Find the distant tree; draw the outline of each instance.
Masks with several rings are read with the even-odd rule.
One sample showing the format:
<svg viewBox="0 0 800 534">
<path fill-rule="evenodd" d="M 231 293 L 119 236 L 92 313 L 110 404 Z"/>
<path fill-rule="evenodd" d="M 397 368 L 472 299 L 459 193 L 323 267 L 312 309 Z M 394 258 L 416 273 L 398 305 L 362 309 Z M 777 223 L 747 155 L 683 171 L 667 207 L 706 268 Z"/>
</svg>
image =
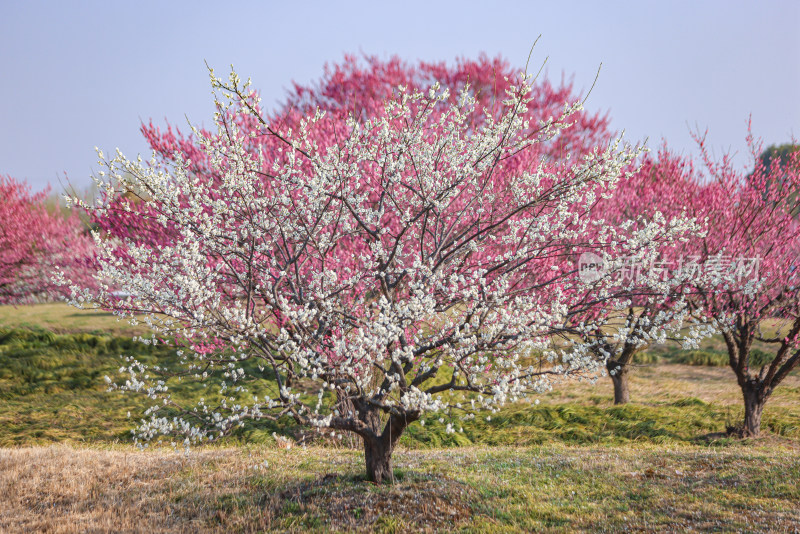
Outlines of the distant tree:
<svg viewBox="0 0 800 534">
<path fill-rule="evenodd" d="M 742 391 L 744 403 L 744 420 L 740 431 L 743 436 L 759 436 L 764 407 L 774 390 L 800 363 L 800 272 L 798 261 L 800 257 L 800 224 L 796 216 L 800 206 L 800 151 L 787 151 L 784 160 L 770 155 L 748 131 L 748 144 L 754 163 L 753 170 L 748 173 L 735 167 L 728 156 L 716 161 L 707 152 L 704 137 L 698 136 L 705 175 L 688 179 L 708 184 L 702 202 L 709 223 L 705 238 L 692 241 L 687 249 L 688 254 L 714 264 L 720 272 L 725 271 L 739 275 L 739 283 L 696 284 L 693 300 L 705 309 L 722 335 L 727 347 L 730 366 Z M 752 346 L 756 340 L 774 346 L 774 357 L 763 365 L 751 367 Z"/>
<path fill-rule="evenodd" d="M 800 254 L 800 227 L 796 215 L 800 210 L 800 152 L 787 145 L 762 151 L 758 142 L 748 133 L 753 168 L 750 172 L 734 167 L 730 156 L 716 162 L 706 150 L 704 138 L 696 137 L 701 147 L 701 164 L 672 154 L 665 145 L 655 158 L 648 157 L 638 171 L 619 184 L 612 198 L 600 202 L 594 212 L 617 225 L 626 220 L 654 214 L 670 218 L 685 214 L 693 216 L 703 229 L 687 240 L 672 242 L 659 248 L 659 262 L 665 273 L 660 299 L 647 291 L 652 282 L 642 291 L 631 284 L 631 304 L 626 314 L 591 333 L 596 341 L 592 348 L 605 360 L 615 388 L 615 403 L 627 402 L 627 373 L 636 353 L 655 342 L 662 342 L 669 336 L 689 346 L 712 332 L 720 332 L 728 348 L 729 360 L 743 394 L 744 418 L 740 431 L 743 436 L 758 436 L 764 406 L 774 390 L 788 374 L 800 364 L 800 303 L 798 261 Z M 751 347 L 755 340 L 775 345 L 774 359 L 756 369 L 751 368 Z M 639 261 L 637 269 L 651 268 Z"/>
<path fill-rule="evenodd" d="M 64 217 L 61 213 L 50 213 L 46 208 L 47 191 L 32 195 L 28 186 L 7 176 L 0 176 L 0 267 L 0 304 L 15 304 L 29 302 L 38 299 L 51 299 L 60 295 L 60 288 L 50 279 L 58 265 L 69 271 L 71 278 L 86 282 L 91 258 L 92 242 L 76 215 Z"/>
<path fill-rule="evenodd" d="M 778 167 L 783 168 L 796 163 L 796 158 L 795 153 L 800 151 L 800 145 L 792 143 L 787 143 L 780 145 L 771 145 L 762 151 L 758 158 L 762 167 L 771 169 L 773 162 L 777 162 Z"/>
<path fill-rule="evenodd" d="M 757 163 L 761 168 L 769 170 L 770 177 L 767 188 L 778 188 L 775 196 L 781 198 L 790 196 L 796 193 L 787 188 L 786 183 L 787 179 L 787 174 L 792 170 L 797 171 L 791 167 L 797 165 L 797 158 L 796 154 L 800 149 L 800 145 L 788 143 L 780 145 L 772 145 L 763 150 L 758 157 Z M 785 198 L 784 201 L 790 203 L 794 203 L 795 199 L 791 198 Z M 795 208 L 794 215 L 799 214 Z"/>
<path fill-rule="evenodd" d="M 580 337 L 605 366 L 614 388 L 614 405 L 630 402 L 629 375 L 636 355 L 654 344 L 664 343 L 668 340 L 678 341 L 686 348 L 696 348 L 700 339 L 711 334 L 713 329 L 700 325 L 704 322 L 702 309 L 691 304 L 692 287 L 705 273 L 686 271 L 685 243 L 702 235 L 705 227 L 704 189 L 702 184 L 682 179 L 687 172 L 691 176 L 691 161 L 673 156 L 663 147 L 656 156 L 646 155 L 625 178 L 621 179 L 612 195 L 599 199 L 591 212 L 592 219 L 609 225 L 616 230 L 608 236 L 597 235 L 593 241 L 604 258 L 593 253 L 591 248 L 584 249 L 589 259 L 599 263 L 607 276 L 617 277 L 619 282 L 615 289 L 624 305 L 618 308 L 610 307 L 606 302 L 593 300 L 597 292 L 587 292 L 585 312 L 574 315 L 573 319 L 585 328 L 572 334 Z M 632 237 L 644 233 L 650 233 L 647 250 L 633 250 L 623 247 Z"/>
</svg>

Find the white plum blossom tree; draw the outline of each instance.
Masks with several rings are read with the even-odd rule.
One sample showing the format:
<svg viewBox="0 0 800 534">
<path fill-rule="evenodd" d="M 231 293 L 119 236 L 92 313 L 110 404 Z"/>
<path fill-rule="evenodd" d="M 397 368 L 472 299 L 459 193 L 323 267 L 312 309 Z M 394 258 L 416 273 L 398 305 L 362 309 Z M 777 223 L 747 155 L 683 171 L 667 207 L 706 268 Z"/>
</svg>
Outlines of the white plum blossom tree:
<svg viewBox="0 0 800 534">
<path fill-rule="evenodd" d="M 438 84 L 426 93 L 398 90 L 373 117 L 338 120 L 319 112 L 293 126 L 270 123 L 260 112 L 257 95 L 233 71 L 226 81 L 210 73 L 218 107 L 215 134 L 193 131 L 213 167 L 215 181 L 200 180 L 177 153 L 174 165 L 100 156 L 105 170 L 97 179 L 108 194 L 89 208 L 98 218 L 110 210 L 132 207 L 113 203 L 114 190 L 135 191 L 146 200 L 151 221 L 172 237 L 159 243 L 97 235 L 100 290 L 73 289 L 74 304 L 105 307 L 134 320 L 143 315 L 158 337 L 184 344 L 179 372 L 185 381 L 223 377 L 210 383 L 216 390 L 196 405 L 186 407 L 172 398 L 161 368 L 133 361 L 122 369 L 129 376 L 119 389 L 144 392 L 156 401 L 137 431 L 139 441 L 177 433 L 189 444 L 219 438 L 246 421 L 291 416 L 302 425 L 355 433 L 363 439 L 368 479 L 378 482 L 392 479 L 391 454 L 404 430 L 427 412 L 448 412 L 454 432 L 457 420 L 546 389 L 552 377 L 592 374 L 601 365 L 574 333 L 581 328 L 571 320 L 599 302 L 625 305 L 624 297 L 600 281 L 582 282 L 572 253 L 598 236 L 615 233 L 587 215 L 601 194 L 607 195 L 638 154 L 618 141 L 596 148 L 576 161 L 552 161 L 536 146 L 571 126 L 570 117 L 581 104 L 565 104 L 563 116 L 529 125 L 524 116 L 532 79 L 523 74 L 508 87 L 506 99 L 493 110 L 477 109 L 468 86 L 454 100 Z M 631 233 L 625 238 L 627 251 L 651 250 L 653 238 L 680 231 L 680 224 L 658 231 Z M 255 381 L 269 383 L 269 395 L 253 396 L 247 389 Z M 250 141 L 256 134 L 274 140 L 253 151 Z M 572 336 L 569 346 L 553 343 L 558 334 Z M 239 126 L 260 123 L 260 134 Z M 128 295 L 113 296 L 107 282 Z"/>
</svg>

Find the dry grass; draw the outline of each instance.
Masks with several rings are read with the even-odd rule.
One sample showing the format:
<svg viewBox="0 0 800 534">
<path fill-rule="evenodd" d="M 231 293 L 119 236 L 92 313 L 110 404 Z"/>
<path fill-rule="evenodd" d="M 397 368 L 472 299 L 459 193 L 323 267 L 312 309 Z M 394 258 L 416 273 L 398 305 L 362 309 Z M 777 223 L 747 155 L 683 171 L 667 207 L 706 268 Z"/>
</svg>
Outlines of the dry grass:
<svg viewBox="0 0 800 534">
<path fill-rule="evenodd" d="M 0 532 L 212 532 L 303 531 L 323 524 L 324 517 L 334 529 L 359 530 L 376 525 L 407 524 L 423 529 L 451 527 L 454 520 L 466 521 L 472 513 L 461 496 L 476 491 L 454 480 L 421 477 L 381 489 L 360 479 L 360 453 L 326 448 L 284 450 L 280 449 L 224 449 L 195 451 L 187 455 L 169 450 L 156 451 L 80 449 L 60 446 L 46 448 L 0 449 Z M 317 475 L 331 469 L 333 473 Z"/>
<path fill-rule="evenodd" d="M 134 327 L 111 313 L 97 310 L 81 310 L 64 303 L 45 303 L 41 304 L 16 306 L 0 306 L 0 328 L 15 328 L 26 327 L 43 328 L 58 333 L 89 332 L 99 332 L 116 335 L 142 335 L 147 333 L 148 329 L 142 325 Z"/>
<path fill-rule="evenodd" d="M 223 531 L 248 525 L 249 531 L 265 527 L 268 515 L 259 516 L 255 509 L 245 516 L 230 515 L 225 504 L 231 497 L 248 496 L 253 492 L 253 477 L 248 475 L 248 467 L 258 464 L 256 460 L 249 461 L 238 452 L 229 450 L 195 452 L 187 456 L 173 452 L 153 451 L 77 449 L 61 446 L 46 448 L 0 449 L 0 491 L 5 497 L 0 503 L 0 530 L 16 532 L 178 532 Z"/>
<path fill-rule="evenodd" d="M 6 497 L 0 504 L 0 526 L 4 530 L 20 532 L 143 531 L 159 532 L 196 530 L 204 526 L 206 513 L 198 506 L 188 503 L 176 508 L 173 498 L 178 488 L 168 481 L 175 479 L 175 474 L 183 469 L 187 462 L 159 454 L 88 450 L 77 450 L 55 446 L 48 448 L 3 450 L 0 454 L 0 489 Z M 192 463 L 202 462 L 208 455 L 203 453 L 193 458 Z"/>
<path fill-rule="evenodd" d="M 595 447 L 473 448 L 398 452 L 395 459 L 398 482 L 392 486 L 378 486 L 362 481 L 360 452 L 319 448 L 285 450 L 261 447 L 197 451 L 187 455 L 164 450 L 139 452 L 131 449 L 78 449 L 66 447 L 0 449 L 0 532 L 290 532 L 323 531 L 433 532 L 438 531 L 489 532 L 545 532 L 755 531 L 796 532 L 800 525 L 800 451 L 789 442 L 768 448 L 757 443 L 719 450 L 690 447 Z"/>
<path fill-rule="evenodd" d="M 727 367 L 711 367 L 668 364 L 644 364 L 632 366 L 629 383 L 632 402 L 650 405 L 666 404 L 691 397 L 697 398 L 705 402 L 731 406 L 739 410 L 742 404 L 742 394 L 732 370 Z M 548 401 L 553 403 L 575 401 L 585 402 L 590 397 L 603 397 L 604 401 L 610 404 L 613 399 L 613 390 L 610 378 L 602 377 L 595 383 L 570 381 L 560 385 L 546 396 Z M 776 388 L 767 405 L 767 411 L 784 406 L 797 406 L 800 401 L 800 373 L 792 373 Z"/>
</svg>

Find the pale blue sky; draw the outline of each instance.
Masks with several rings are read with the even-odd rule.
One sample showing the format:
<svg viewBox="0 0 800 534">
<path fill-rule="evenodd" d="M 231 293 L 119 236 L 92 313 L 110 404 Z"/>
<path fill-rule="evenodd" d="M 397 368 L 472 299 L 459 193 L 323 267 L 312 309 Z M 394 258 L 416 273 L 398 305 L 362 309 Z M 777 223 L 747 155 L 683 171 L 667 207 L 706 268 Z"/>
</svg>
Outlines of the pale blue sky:
<svg viewBox="0 0 800 534">
<path fill-rule="evenodd" d="M 221 74 L 232 63 L 242 77 L 251 77 L 267 106 L 279 103 L 291 81 L 308 82 L 320 76 L 324 63 L 340 61 L 344 53 L 396 54 L 407 60 L 453 60 L 456 56 L 503 55 L 515 65 L 523 66 L 532 42 L 542 34 L 532 62 L 547 60 L 550 78 L 574 75 L 576 89 L 588 89 L 599 64 L 603 64 L 598 83 L 586 105 L 588 109 L 609 111 L 614 129 L 624 129 L 630 141 L 650 137 L 650 146 L 657 146 L 663 136 L 678 152 L 695 153 L 688 127 L 709 128 L 708 140 L 716 152 L 733 151 L 744 164 L 746 120 L 752 114 L 754 132 L 768 143 L 781 143 L 800 136 L 800 4 L 797 0 L 749 2 L 737 0 L 714 1 L 562 2 L 415 1 L 393 2 L 150 2 L 85 2 L 0 0 L 0 173 L 29 181 L 36 190 L 50 183 L 58 191 L 65 172 L 72 184 L 85 187 L 96 164 L 95 145 L 108 152 L 119 146 L 128 156 L 150 153 L 138 130 L 140 119 L 185 126 L 185 116 L 197 124 L 209 124 L 212 110 L 205 60 Z"/>
</svg>

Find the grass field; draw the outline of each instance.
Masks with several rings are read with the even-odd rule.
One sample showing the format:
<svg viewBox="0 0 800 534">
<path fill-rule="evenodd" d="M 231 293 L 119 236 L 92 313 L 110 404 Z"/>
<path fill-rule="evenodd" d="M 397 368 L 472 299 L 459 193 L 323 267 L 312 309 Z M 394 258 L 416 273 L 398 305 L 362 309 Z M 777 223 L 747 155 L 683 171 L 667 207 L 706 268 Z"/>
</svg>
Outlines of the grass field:
<svg viewBox="0 0 800 534">
<path fill-rule="evenodd" d="M 140 397 L 106 391 L 102 378 L 118 369 L 120 353 L 154 360 L 174 357 L 169 349 L 148 347 L 130 340 L 131 331 L 115 319 L 54 304 L 25 308 L 0 308 L 0 447 L 0 532 L 36 532 L 135 531 L 148 532 L 370 531 L 391 532 L 442 531 L 486 532 L 575 531 L 800 531 L 800 375 L 791 375 L 766 406 L 762 439 L 742 441 L 724 437 L 725 427 L 742 418 L 741 398 L 731 370 L 719 365 L 719 345 L 713 340 L 692 355 L 663 346 L 644 356 L 631 376 L 631 405 L 613 407 L 610 381 L 606 377 L 596 384 L 569 382 L 540 397 L 540 405 L 513 404 L 491 418 L 471 420 L 460 434 L 447 434 L 436 420 L 409 428 L 394 459 L 397 483 L 379 488 L 362 480 L 363 454 L 340 443 L 317 441 L 310 447 L 281 448 L 271 433 L 292 434 L 300 429 L 274 425 L 251 425 L 214 448 L 194 449 L 188 456 L 170 449 L 139 451 L 130 445 L 130 428 L 146 405 Z M 200 393 L 187 387 L 178 393 L 190 399 Z"/>
<path fill-rule="evenodd" d="M 63 303 L 47 303 L 27 306 L 0 306 L 0 328 L 40 328 L 49 330 L 56 333 L 101 333 L 105 335 L 112 335 L 129 336 L 135 334 L 143 335 L 146 331 L 146 327 L 133 327 L 126 322 L 120 320 L 111 313 L 98 310 L 82 310 L 71 307 Z"/>
<path fill-rule="evenodd" d="M 262 446 L 197 451 L 188 456 L 168 451 L 135 452 L 128 449 L 51 447 L 0 449 L 0 530 L 19 532 L 83 532 L 87 531 L 140 532 L 303 532 L 311 530 L 399 532 L 432 531 L 493 532 L 655 531 L 792 532 L 800 525 L 800 460 L 797 449 L 782 446 L 776 449 L 750 444 L 726 448 L 639 445 L 608 447 L 549 445 L 526 448 L 482 447 L 398 451 L 394 462 L 398 480 L 393 486 L 376 486 L 361 480 L 361 457 L 357 451 L 316 448 L 284 450 Z"/>
</svg>

